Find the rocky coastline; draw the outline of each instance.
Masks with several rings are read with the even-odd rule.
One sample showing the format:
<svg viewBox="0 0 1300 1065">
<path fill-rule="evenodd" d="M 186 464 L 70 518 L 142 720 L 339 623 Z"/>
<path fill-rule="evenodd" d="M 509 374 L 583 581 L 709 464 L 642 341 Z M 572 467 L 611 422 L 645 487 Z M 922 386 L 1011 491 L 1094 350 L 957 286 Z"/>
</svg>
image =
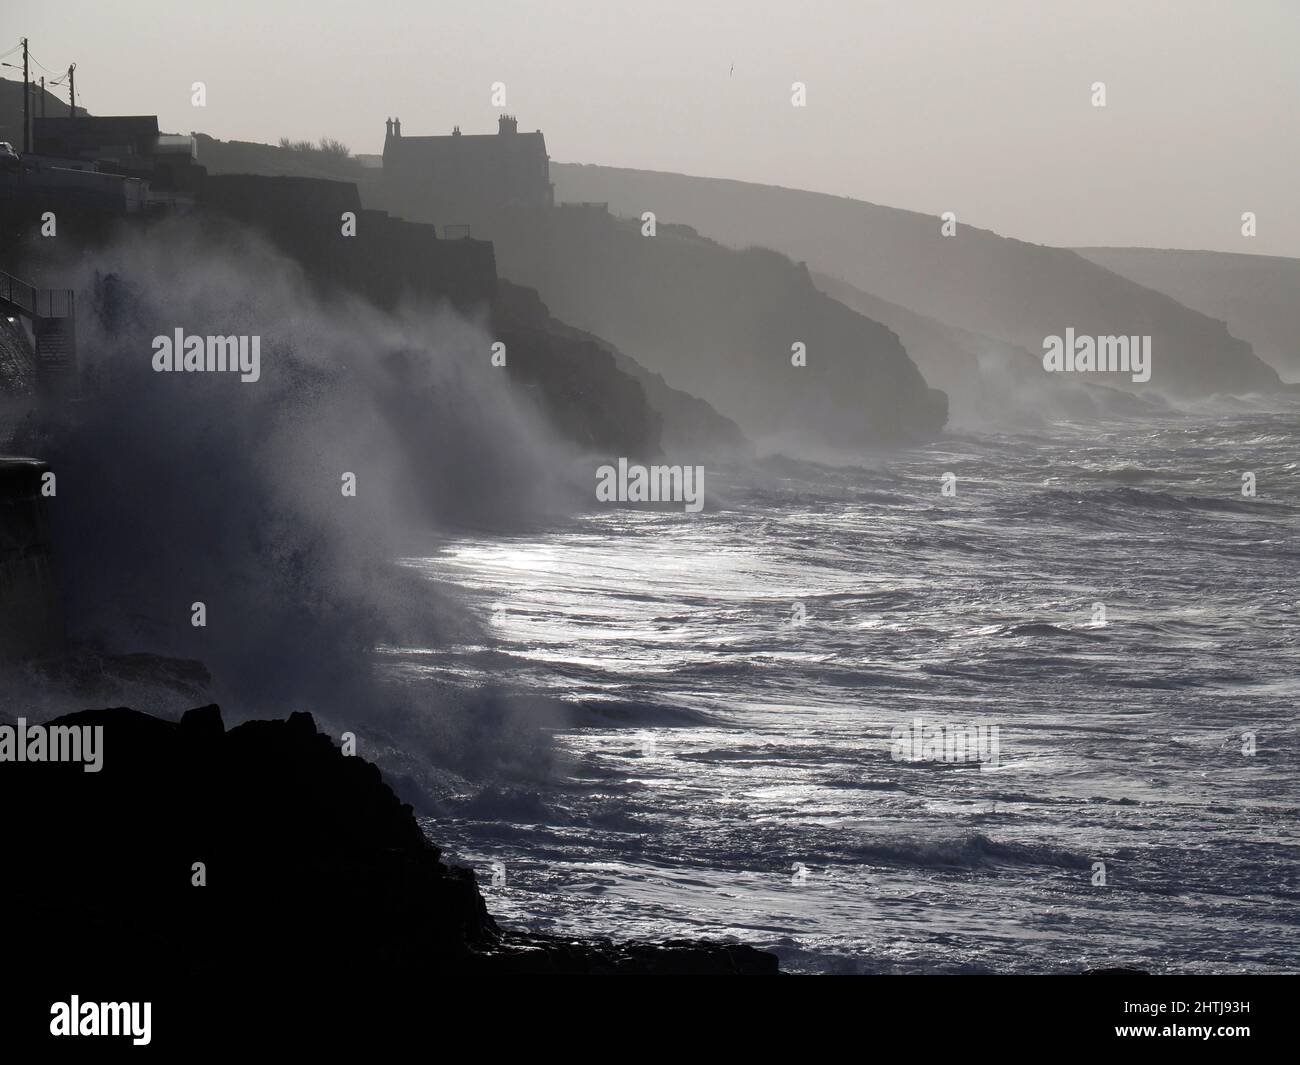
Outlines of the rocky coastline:
<svg viewBox="0 0 1300 1065">
<path fill-rule="evenodd" d="M 254 720 L 226 729 L 218 706 L 209 704 L 170 721 L 125 708 L 88 710 L 43 722 L 44 730 L 99 731 L 97 771 L 81 761 L 18 760 L 12 738 L 0 769 L 0 796 L 14 817 L 7 847 L 12 872 L 1 890 L 8 912 L 32 915 L 18 927 L 11 952 L 33 976 L 54 980 L 72 971 L 88 986 L 133 984 L 162 993 L 162 982 L 221 984 L 253 977 L 282 987 L 340 986 L 370 979 L 414 988 L 447 975 L 552 974 L 775 974 L 776 956 L 746 946 L 720 942 L 616 943 L 600 938 L 576 940 L 504 930 L 491 917 L 471 870 L 447 863 L 373 765 L 320 732 L 310 713 L 293 713 L 285 720 Z"/>
</svg>

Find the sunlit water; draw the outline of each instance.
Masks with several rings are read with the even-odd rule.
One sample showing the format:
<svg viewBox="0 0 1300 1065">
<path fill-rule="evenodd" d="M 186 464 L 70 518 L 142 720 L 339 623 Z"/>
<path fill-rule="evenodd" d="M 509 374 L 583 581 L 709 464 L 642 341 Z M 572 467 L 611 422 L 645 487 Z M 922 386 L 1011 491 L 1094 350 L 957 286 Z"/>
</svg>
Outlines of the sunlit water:
<svg viewBox="0 0 1300 1065">
<path fill-rule="evenodd" d="M 481 611 L 497 641 L 489 672 L 521 688 L 609 708 L 609 720 L 560 732 L 562 778 L 530 795 L 465 796 L 462 816 L 438 819 L 429 831 L 454 859 L 476 866 L 493 912 L 507 926 L 613 938 L 731 937 L 777 952 L 786 969 L 825 972 L 1051 972 L 1125 963 L 1164 972 L 1293 971 L 1300 967 L 1297 695 L 1300 417 L 1294 412 L 1164 417 L 1153 423 L 1055 427 L 1038 435 L 958 435 L 851 470 L 770 460 L 751 471 L 708 471 L 706 512 L 604 508 L 549 536 L 458 540 L 416 564 Z M 999 726 L 998 766 L 893 759 L 891 731 L 921 717 L 927 724 Z M 487 669 L 481 644 L 397 654 L 405 664 L 472 686 Z M 939 491 L 946 471 L 958 475 L 955 497 Z M 1255 473 L 1257 497 L 1242 496 L 1245 471 Z M 503 863 L 505 886 L 491 887 L 491 863 Z"/>
</svg>

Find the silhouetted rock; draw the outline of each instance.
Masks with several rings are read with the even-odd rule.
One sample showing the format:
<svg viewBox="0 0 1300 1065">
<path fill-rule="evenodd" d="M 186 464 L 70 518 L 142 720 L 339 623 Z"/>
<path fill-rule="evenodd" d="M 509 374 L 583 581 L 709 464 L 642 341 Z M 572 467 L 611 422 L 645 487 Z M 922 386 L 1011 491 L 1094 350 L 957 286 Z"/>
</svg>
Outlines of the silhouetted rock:
<svg viewBox="0 0 1300 1065">
<path fill-rule="evenodd" d="M 171 722 L 124 708 L 82 711 L 45 724 L 102 727 L 102 767 L 89 773 L 81 763 L 0 762 L 0 802 L 12 813 L 5 846 L 10 872 L 0 889 L 7 913 L 28 915 L 8 943 L 9 962 L 45 985 L 158 988 L 171 981 L 257 981 L 290 987 L 322 984 L 337 987 L 396 980 L 414 988 L 428 976 L 457 973 L 774 973 L 776 957 L 747 947 L 710 943 L 619 944 L 502 932 L 489 915 L 471 870 L 448 865 L 370 762 L 343 754 L 305 712 L 281 721 L 255 720 L 225 731 L 218 707 L 207 705 Z"/>
</svg>

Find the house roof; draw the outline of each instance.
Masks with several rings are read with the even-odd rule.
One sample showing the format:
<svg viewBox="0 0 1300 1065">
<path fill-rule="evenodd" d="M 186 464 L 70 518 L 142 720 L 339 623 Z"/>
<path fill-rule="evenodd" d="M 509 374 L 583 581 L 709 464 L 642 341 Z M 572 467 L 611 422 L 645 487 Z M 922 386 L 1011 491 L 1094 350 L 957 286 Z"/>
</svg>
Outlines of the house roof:
<svg viewBox="0 0 1300 1065">
<path fill-rule="evenodd" d="M 385 166 L 393 163 L 417 165 L 457 163 L 472 164 L 510 160 L 547 158 L 543 133 L 538 131 L 530 133 L 501 133 L 476 135 L 396 136 L 386 139 L 384 151 Z"/>
</svg>

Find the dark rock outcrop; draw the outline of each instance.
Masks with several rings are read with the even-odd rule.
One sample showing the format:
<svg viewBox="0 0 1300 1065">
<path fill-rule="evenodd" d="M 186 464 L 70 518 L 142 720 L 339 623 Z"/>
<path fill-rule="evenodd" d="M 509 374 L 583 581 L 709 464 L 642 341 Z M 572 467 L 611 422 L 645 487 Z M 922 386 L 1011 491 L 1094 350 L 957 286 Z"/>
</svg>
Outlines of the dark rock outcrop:
<svg viewBox="0 0 1300 1065">
<path fill-rule="evenodd" d="M 693 462 L 704 456 L 725 458 L 750 456 L 752 447 L 737 425 L 700 398 L 669 386 L 660 374 L 652 373 L 601 338 L 553 318 L 535 290 L 501 280 L 492 312 L 494 335 L 506 342 L 510 353 L 507 369 L 513 381 L 538 390 L 538 402 L 557 425 L 590 427 L 583 443 L 596 451 L 629 446 L 637 457 L 686 456 Z M 547 387 L 548 377 L 569 380 L 569 388 Z M 585 410 L 596 397 L 604 397 L 594 410 Z M 606 430 L 600 435 L 589 431 L 593 428 Z"/>
<path fill-rule="evenodd" d="M 375 981 L 417 990 L 437 975 L 520 973 L 774 973 L 775 957 L 744 946 L 705 943 L 617 944 L 597 939 L 575 941 L 501 931 L 488 913 L 471 870 L 447 865 L 371 762 L 344 755 L 305 712 L 281 721 L 250 721 L 226 731 L 216 705 L 190 711 L 177 724 L 127 709 L 82 711 L 56 720 L 63 726 L 103 726 L 102 768 L 86 773 L 81 763 L 0 763 L 0 802 L 13 813 L 4 843 L 10 871 L 0 890 L 6 913 L 27 915 L 8 942 L 8 960 L 38 983 L 165 995 L 169 983 L 235 986 L 248 980 L 288 988 L 321 986 L 363 989 Z M 196 863 L 201 863 L 206 884 L 198 887 Z"/>
</svg>

